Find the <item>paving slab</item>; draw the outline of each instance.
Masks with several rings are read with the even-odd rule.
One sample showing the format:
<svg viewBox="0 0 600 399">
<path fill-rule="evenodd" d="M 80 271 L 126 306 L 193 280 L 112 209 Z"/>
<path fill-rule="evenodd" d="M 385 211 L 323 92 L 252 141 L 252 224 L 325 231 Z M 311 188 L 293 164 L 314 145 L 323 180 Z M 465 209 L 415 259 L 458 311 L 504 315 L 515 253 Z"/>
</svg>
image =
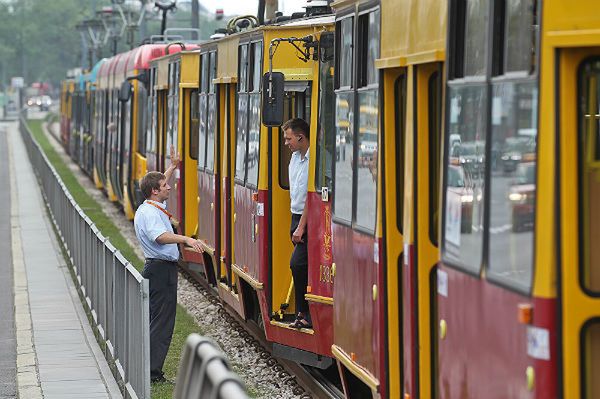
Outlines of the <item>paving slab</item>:
<svg viewBox="0 0 600 399">
<path fill-rule="evenodd" d="M 11 214 L 11 195 L 10 190 L 2 189 L 0 193 L 0 203 L 4 206 L 0 206 L 0 255 L 0 302 L 0 346 L 0 398 L 16 398 L 17 381 L 16 377 L 17 367 L 16 363 L 17 353 L 16 330 L 14 308 L 14 285 L 12 261 L 12 237 Z M 0 122 L 0 171 L 0 186 L 4 188 L 10 187 L 9 167 L 8 125 Z"/>
</svg>

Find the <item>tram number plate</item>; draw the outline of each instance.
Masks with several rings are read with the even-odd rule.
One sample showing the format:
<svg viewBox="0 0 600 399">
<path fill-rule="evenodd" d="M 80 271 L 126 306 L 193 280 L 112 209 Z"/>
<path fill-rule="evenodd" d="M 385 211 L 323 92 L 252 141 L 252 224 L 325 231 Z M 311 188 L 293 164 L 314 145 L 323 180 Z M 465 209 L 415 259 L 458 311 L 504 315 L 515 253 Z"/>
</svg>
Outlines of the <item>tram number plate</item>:
<svg viewBox="0 0 600 399">
<path fill-rule="evenodd" d="M 333 282 L 333 277 L 331 269 L 331 266 L 321 265 L 320 264 L 320 269 L 319 280 L 320 282 L 332 284 Z"/>
</svg>

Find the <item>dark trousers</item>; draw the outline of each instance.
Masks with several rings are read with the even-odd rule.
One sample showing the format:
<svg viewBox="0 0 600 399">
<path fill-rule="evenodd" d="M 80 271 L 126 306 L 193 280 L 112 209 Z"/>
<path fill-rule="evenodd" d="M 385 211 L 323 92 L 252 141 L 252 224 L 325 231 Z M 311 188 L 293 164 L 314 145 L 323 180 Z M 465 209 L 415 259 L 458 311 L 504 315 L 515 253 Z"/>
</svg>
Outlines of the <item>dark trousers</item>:
<svg viewBox="0 0 600 399">
<path fill-rule="evenodd" d="M 162 375 L 162 369 L 171 341 L 173 333 L 175 321 L 177 300 L 177 285 L 178 273 L 176 263 L 155 259 L 147 259 L 142 273 L 143 277 L 149 279 L 150 309 L 150 363 L 151 377 L 157 377 Z"/>
<path fill-rule="evenodd" d="M 303 313 L 308 320 L 310 320 L 308 314 L 309 309 L 308 304 L 305 298 L 307 283 L 308 285 L 308 257 L 307 236 L 306 229 L 302 237 L 303 242 L 297 243 L 294 244 L 294 249 L 290 261 L 290 265 L 294 283 L 295 299 L 297 311 Z M 291 237 L 298 226 L 301 216 L 297 214 L 292 214 L 292 219 L 291 224 L 290 235 Z"/>
</svg>

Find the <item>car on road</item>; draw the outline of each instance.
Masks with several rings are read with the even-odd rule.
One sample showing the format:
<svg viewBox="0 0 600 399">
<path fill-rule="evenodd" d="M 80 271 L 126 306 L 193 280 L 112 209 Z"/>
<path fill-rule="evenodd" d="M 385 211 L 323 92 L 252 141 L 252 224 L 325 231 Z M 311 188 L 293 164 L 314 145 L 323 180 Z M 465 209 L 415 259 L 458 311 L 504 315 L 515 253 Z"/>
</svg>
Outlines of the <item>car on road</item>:
<svg viewBox="0 0 600 399">
<path fill-rule="evenodd" d="M 465 233 L 468 234 L 472 232 L 472 225 L 473 203 L 474 198 L 473 194 L 473 190 L 466 187 L 464 171 L 462 166 L 449 165 L 448 170 L 448 174 L 447 178 L 448 182 L 447 190 L 453 192 L 458 197 L 460 197 L 461 205 L 461 233 Z"/>
<path fill-rule="evenodd" d="M 517 166 L 515 178 L 510 188 L 509 195 L 512 211 L 512 232 L 518 232 L 532 228 L 534 223 L 535 191 L 535 182 L 536 162 L 522 162 Z"/>
</svg>

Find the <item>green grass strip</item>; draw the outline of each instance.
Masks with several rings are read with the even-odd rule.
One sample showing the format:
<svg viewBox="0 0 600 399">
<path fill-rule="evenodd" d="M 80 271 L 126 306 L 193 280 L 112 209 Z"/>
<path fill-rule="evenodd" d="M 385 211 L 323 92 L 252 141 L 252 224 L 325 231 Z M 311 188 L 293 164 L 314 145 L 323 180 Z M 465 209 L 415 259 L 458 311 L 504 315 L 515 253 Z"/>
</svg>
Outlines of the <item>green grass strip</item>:
<svg viewBox="0 0 600 399">
<path fill-rule="evenodd" d="M 41 120 L 29 120 L 28 125 L 34 137 L 61 178 L 74 199 L 93 222 L 104 236 L 109 237 L 110 241 L 140 273 L 143 267 L 143 262 L 136 254 L 117 228 L 102 210 L 100 205 L 91 197 L 79 183 L 72 172 L 52 146 L 47 136 L 43 131 Z M 168 380 L 175 381 L 182 349 L 189 334 L 195 333 L 203 334 L 199 327 L 183 307 L 178 305 L 173 339 L 163 369 Z M 170 383 L 152 384 L 151 399 L 166 399 L 172 397 L 174 385 Z"/>
</svg>

